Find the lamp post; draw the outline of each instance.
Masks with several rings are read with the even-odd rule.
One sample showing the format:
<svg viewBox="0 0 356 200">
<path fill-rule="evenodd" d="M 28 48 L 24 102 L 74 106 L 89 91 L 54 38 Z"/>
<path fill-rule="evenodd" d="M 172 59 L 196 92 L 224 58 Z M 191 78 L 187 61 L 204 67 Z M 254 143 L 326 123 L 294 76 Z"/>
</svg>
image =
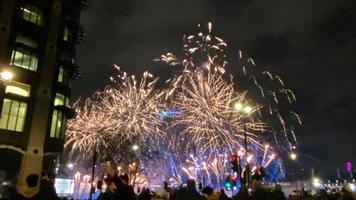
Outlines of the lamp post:
<svg viewBox="0 0 356 200">
<path fill-rule="evenodd" d="M 296 181 L 295 179 L 296 183 L 296 189 L 297 193 L 299 192 L 298 183 L 298 173 L 297 175 L 298 168 L 297 170 L 298 166 L 297 163 L 294 167 L 294 174 Z M 293 161 L 298 162 L 297 160 L 298 156 L 296 152 L 295 151 L 295 147 L 293 146 L 292 150 L 289 156 L 291 157 L 289 158 Z"/>
<path fill-rule="evenodd" d="M 247 104 L 244 104 L 240 102 L 234 102 L 232 106 L 234 110 L 235 110 L 243 115 L 243 120 L 244 143 L 246 162 L 246 167 L 245 165 L 246 173 L 246 182 L 248 187 L 250 187 L 250 167 L 247 159 L 249 155 L 248 146 L 247 130 L 246 123 L 246 119 L 251 113 L 253 109 L 252 107 Z"/>
<path fill-rule="evenodd" d="M 95 171 L 97 158 L 97 155 L 96 144 L 93 149 L 92 165 L 91 181 L 90 189 L 90 193 L 89 200 L 90 200 L 94 199 L 92 197 L 93 193 L 95 193 L 94 182 Z"/>
</svg>

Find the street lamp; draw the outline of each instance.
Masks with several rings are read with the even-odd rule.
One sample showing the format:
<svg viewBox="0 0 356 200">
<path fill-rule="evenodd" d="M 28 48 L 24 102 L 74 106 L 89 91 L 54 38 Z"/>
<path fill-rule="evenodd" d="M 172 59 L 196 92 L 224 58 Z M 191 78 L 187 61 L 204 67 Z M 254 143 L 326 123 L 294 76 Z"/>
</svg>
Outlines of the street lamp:
<svg viewBox="0 0 356 200">
<path fill-rule="evenodd" d="M 244 104 L 239 101 L 237 102 L 233 102 L 232 104 L 232 108 L 236 111 L 243 114 L 242 115 L 244 116 L 243 120 L 244 136 L 244 146 L 246 154 L 246 167 L 247 173 L 246 171 L 247 176 L 246 179 L 247 185 L 249 188 L 250 184 L 250 174 L 249 159 L 251 159 L 250 155 L 248 155 L 248 149 L 247 142 L 248 144 L 247 137 L 247 131 L 245 119 L 246 118 L 252 113 L 253 109 L 252 107 L 245 103 L 246 104 Z"/>
<path fill-rule="evenodd" d="M 313 176 L 312 181 L 313 186 L 317 188 L 321 186 L 321 181 L 318 177 L 314 177 Z"/>
<path fill-rule="evenodd" d="M 293 153 L 290 153 L 290 158 L 295 161 L 297 158 L 298 157 L 296 153 L 295 152 L 291 152 Z"/>
<path fill-rule="evenodd" d="M 290 159 L 294 161 L 296 161 L 294 168 L 294 173 L 296 184 L 296 188 L 297 192 L 299 192 L 298 177 L 298 173 L 297 175 L 298 169 L 298 165 L 296 164 L 299 164 L 297 160 L 298 156 L 296 152 L 295 151 L 295 150 L 296 149 L 294 145 L 291 152 L 289 155 Z"/>
<path fill-rule="evenodd" d="M 5 83 L 7 83 L 11 81 L 13 77 L 13 74 L 9 71 L 2 71 L 4 72 L 0 72 L 0 80 Z"/>
</svg>

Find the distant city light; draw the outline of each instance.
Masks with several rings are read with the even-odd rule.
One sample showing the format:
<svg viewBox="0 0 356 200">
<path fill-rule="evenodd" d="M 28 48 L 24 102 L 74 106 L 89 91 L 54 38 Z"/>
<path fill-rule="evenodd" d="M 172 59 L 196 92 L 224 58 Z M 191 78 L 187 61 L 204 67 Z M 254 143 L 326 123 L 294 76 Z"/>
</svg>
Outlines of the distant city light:
<svg viewBox="0 0 356 200">
<path fill-rule="evenodd" d="M 350 182 L 349 187 L 352 191 L 356 192 L 356 187 L 355 183 L 351 183 Z"/>
<path fill-rule="evenodd" d="M 313 186 L 317 188 L 321 186 L 321 180 L 319 178 L 315 177 L 312 179 L 312 182 Z"/>
<path fill-rule="evenodd" d="M 349 160 L 346 164 L 346 168 L 348 172 L 351 172 L 352 168 L 352 165 L 350 161 Z"/>
<path fill-rule="evenodd" d="M 72 169 L 74 168 L 74 164 L 72 163 L 68 163 L 67 166 L 67 168 Z"/>
</svg>

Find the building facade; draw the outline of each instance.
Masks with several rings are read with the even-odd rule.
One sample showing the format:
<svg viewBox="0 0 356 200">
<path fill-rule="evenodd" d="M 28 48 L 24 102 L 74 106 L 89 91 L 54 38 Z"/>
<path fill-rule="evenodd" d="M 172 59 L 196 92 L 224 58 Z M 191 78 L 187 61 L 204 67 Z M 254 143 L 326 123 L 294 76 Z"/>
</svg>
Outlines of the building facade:
<svg viewBox="0 0 356 200">
<path fill-rule="evenodd" d="M 88 6 L 88 0 L 0 0 L 0 72 L 10 72 L 14 75 L 11 81 L 0 81 L 0 163 L 0 179 L 7 179 L 14 176 L 19 176 L 18 185 L 20 189 L 24 186 L 24 181 L 28 174 L 33 173 L 40 174 L 41 170 L 47 170 L 48 174 L 53 171 L 57 156 L 63 151 L 66 124 L 66 120 L 74 116 L 74 112 L 69 105 L 69 99 L 71 92 L 71 80 L 80 78 L 80 69 L 75 60 L 75 45 L 86 38 L 83 28 L 79 25 L 80 11 Z"/>
</svg>

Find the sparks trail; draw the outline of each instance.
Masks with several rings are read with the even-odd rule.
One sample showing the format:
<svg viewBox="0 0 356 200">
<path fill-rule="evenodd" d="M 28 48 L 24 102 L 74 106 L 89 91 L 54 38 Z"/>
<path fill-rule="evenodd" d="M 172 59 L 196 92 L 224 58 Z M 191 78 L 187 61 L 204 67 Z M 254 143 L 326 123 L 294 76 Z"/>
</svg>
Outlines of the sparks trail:
<svg viewBox="0 0 356 200">
<path fill-rule="evenodd" d="M 259 108 L 257 118 L 256 115 L 254 121 L 262 121 L 269 125 L 261 132 L 269 132 L 273 134 L 276 144 L 282 143 L 283 144 L 288 144 L 289 149 L 290 149 L 297 144 L 294 128 L 302 124 L 299 114 L 292 110 L 291 111 L 292 104 L 297 100 L 292 90 L 287 87 L 281 77 L 258 67 L 256 65 L 252 58 L 245 58 L 241 50 L 238 53 L 238 73 L 236 74 L 237 80 L 243 81 L 243 84 L 237 84 L 237 91 L 247 91 L 247 99 L 253 99 L 254 103 L 260 105 Z"/>
<path fill-rule="evenodd" d="M 180 66 L 183 71 L 165 82 L 171 85 L 166 97 L 170 102 L 171 107 L 182 113 L 173 117 L 174 119 L 167 132 L 172 132 L 172 127 L 178 126 L 180 131 L 173 133 L 187 141 L 186 146 L 194 145 L 201 151 L 210 151 L 217 148 L 226 148 L 231 149 L 242 146 L 242 138 L 245 131 L 248 136 L 249 142 L 263 148 L 262 142 L 270 139 L 270 135 L 274 136 L 276 144 L 287 143 L 290 148 L 296 144 L 296 137 L 293 130 L 297 123 L 301 123 L 299 115 L 293 111 L 285 111 L 281 108 L 296 101 L 295 96 L 278 75 L 274 75 L 268 71 L 259 71 L 253 59 L 244 57 L 242 51 L 238 51 L 238 70 L 237 79 L 225 72 L 229 62 L 224 51 L 227 44 L 222 38 L 215 36 L 212 32 L 212 26 L 209 22 L 207 34 L 199 30 L 197 34 L 183 36 L 183 54 L 181 58 L 170 52 L 163 55 L 155 61 L 162 61 L 173 66 Z M 239 102 L 252 105 L 252 110 L 248 117 L 231 109 L 231 102 Z M 230 75 L 231 81 L 225 78 Z M 245 122 L 246 130 L 242 127 Z"/>
<path fill-rule="evenodd" d="M 191 154 L 211 158 L 211 164 L 205 166 L 206 174 L 219 174 L 217 167 L 221 162 L 213 157 L 217 151 L 226 153 L 249 152 L 243 159 L 252 163 L 256 166 L 269 166 L 276 156 L 275 152 L 281 146 L 291 148 L 296 144 L 296 137 L 294 133 L 295 124 L 301 124 L 301 119 L 297 113 L 288 109 L 296 99 L 292 91 L 288 88 L 280 77 L 256 66 L 253 59 L 245 57 L 242 52 L 238 51 L 238 66 L 230 66 L 225 51 L 227 44 L 223 39 L 212 34 L 212 23 L 208 23 L 208 32 L 200 31 L 193 35 L 183 36 L 183 56 L 179 57 L 172 53 L 167 53 L 154 60 L 163 62 L 181 69 L 178 73 L 165 81 L 167 87 L 163 89 L 156 88 L 157 79 L 152 76 L 149 72 L 145 72 L 138 78 L 129 75 L 116 66 L 119 75 L 111 78 L 112 83 L 102 90 L 95 93 L 94 97 L 86 99 L 82 104 L 77 103 L 73 106 L 77 112 L 77 118 L 68 121 L 66 147 L 72 150 L 87 153 L 94 148 L 99 151 L 121 147 L 137 144 L 154 152 L 159 151 L 172 152 L 172 160 L 181 163 Z M 235 74 L 235 78 L 226 71 L 227 67 L 236 67 L 239 73 Z M 189 174 L 194 175 L 187 167 L 183 166 L 182 170 Z M 122 152 L 116 152 L 115 158 L 121 157 Z M 265 147 L 266 143 L 271 144 L 266 151 Z M 248 144 L 245 150 L 245 136 Z"/>
<path fill-rule="evenodd" d="M 74 120 L 69 120 L 68 125 L 66 147 L 71 146 L 72 150 L 89 151 L 95 147 L 97 150 L 107 148 L 110 144 L 117 146 L 124 144 L 129 144 L 136 143 L 144 146 L 150 141 L 154 141 L 154 137 L 158 137 L 160 121 L 157 117 L 160 112 L 163 111 L 164 104 L 162 101 L 163 94 L 155 89 L 155 85 L 158 79 L 154 79 L 150 73 L 144 72 L 138 81 L 135 76 L 130 76 L 125 72 L 121 71 L 119 67 L 116 66 L 119 74 L 115 77 L 111 77 L 112 84 L 108 86 L 103 90 L 95 93 L 94 98 L 88 98 L 82 106 L 75 105 L 77 116 Z"/>
</svg>

